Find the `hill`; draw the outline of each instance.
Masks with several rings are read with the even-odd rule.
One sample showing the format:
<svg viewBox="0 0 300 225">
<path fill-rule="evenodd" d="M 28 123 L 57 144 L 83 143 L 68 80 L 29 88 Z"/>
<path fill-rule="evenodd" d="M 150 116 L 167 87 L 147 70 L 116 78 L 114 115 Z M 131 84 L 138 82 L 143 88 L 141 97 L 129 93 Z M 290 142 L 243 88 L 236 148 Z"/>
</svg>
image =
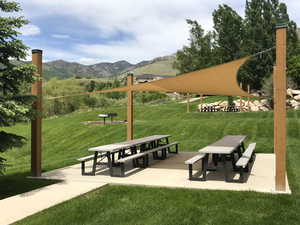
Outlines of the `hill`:
<svg viewBox="0 0 300 225">
<path fill-rule="evenodd" d="M 173 56 L 170 56 L 160 57 L 153 60 L 149 63 L 145 65 L 141 66 L 139 66 L 129 71 L 131 72 L 135 75 L 137 76 L 143 74 L 165 75 L 174 76 L 178 74 L 180 72 L 179 71 L 173 68 L 173 62 L 175 61 L 176 57 L 172 55 Z M 122 74 L 123 76 L 127 74 Z"/>
<path fill-rule="evenodd" d="M 78 63 L 74 62 L 70 62 L 62 60 L 57 60 L 43 63 L 43 75 L 46 80 L 56 77 L 60 79 L 64 79 L 72 77 L 91 78 L 106 78 L 119 76 L 123 76 L 130 72 L 134 73 L 135 75 L 146 74 L 164 75 L 168 75 L 172 76 L 178 74 L 179 71 L 173 68 L 173 63 L 175 59 L 174 55 L 169 56 L 165 56 L 152 59 L 154 60 L 142 61 L 136 64 L 132 64 L 124 60 L 118 61 L 113 63 L 107 62 L 103 62 L 91 65 L 85 65 Z M 26 62 L 14 61 L 15 64 L 30 63 Z"/>
<path fill-rule="evenodd" d="M 163 57 L 159 57 L 149 61 L 142 61 L 136 64 L 132 64 L 124 60 L 111 63 L 105 62 L 99 63 L 92 65 L 84 65 L 74 62 L 69 62 L 62 60 L 58 60 L 44 63 L 44 76 L 47 80 L 53 77 L 57 77 L 63 79 L 72 77 L 77 76 L 77 77 L 90 78 L 90 77 L 97 78 L 113 77 L 114 76 L 125 75 L 128 71 L 132 72 L 136 75 L 147 73 L 149 74 L 166 75 L 175 75 L 179 72 L 177 70 L 173 69 L 172 65 L 175 59 L 175 56 L 167 56 Z"/>
<path fill-rule="evenodd" d="M 115 76 L 128 70 L 135 68 L 135 65 L 131 64 L 125 60 L 112 63 L 105 62 L 92 65 L 84 65 L 77 63 L 73 62 L 69 62 L 62 60 L 57 60 L 45 63 L 44 64 L 44 76 L 48 79 L 52 77 L 58 77 L 63 79 L 76 76 L 81 77 L 108 77 Z"/>
</svg>

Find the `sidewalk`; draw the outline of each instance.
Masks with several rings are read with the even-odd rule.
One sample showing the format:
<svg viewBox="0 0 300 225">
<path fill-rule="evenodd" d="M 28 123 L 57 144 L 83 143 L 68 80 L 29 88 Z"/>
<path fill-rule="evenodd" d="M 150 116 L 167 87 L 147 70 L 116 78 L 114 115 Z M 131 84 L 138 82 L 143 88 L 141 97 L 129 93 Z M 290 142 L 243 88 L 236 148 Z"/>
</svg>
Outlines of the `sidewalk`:
<svg viewBox="0 0 300 225">
<path fill-rule="evenodd" d="M 63 182 L 51 185 L 28 192 L 7 198 L 0 201 L 0 210 L 1 214 L 0 219 L 0 225 L 6 225 L 10 224 L 41 211 L 55 205 L 78 196 L 103 186 L 107 183 L 93 182 L 85 182 L 67 181 L 63 181 Z"/>
</svg>

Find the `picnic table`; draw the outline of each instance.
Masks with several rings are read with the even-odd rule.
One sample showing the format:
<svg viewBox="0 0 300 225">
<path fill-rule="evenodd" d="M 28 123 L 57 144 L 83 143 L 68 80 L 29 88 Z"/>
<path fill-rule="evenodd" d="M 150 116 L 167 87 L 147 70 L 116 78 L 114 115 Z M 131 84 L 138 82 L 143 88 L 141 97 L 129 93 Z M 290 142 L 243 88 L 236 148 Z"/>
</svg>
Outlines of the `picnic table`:
<svg viewBox="0 0 300 225">
<path fill-rule="evenodd" d="M 102 114 L 98 114 L 98 118 L 99 117 L 103 118 L 103 122 L 105 125 L 106 120 L 105 122 L 106 118 L 111 118 L 111 124 L 113 121 L 113 117 L 116 117 L 117 115 L 117 113 L 106 113 Z"/>
<path fill-rule="evenodd" d="M 106 164 L 110 170 L 110 174 L 112 177 L 112 169 L 116 164 L 115 165 L 116 158 L 116 154 L 118 155 L 118 159 L 135 154 L 137 154 L 138 149 L 141 152 L 148 150 L 146 144 L 149 144 L 148 148 L 152 148 L 157 147 L 163 140 L 167 145 L 169 142 L 168 138 L 171 136 L 169 135 L 154 135 L 150 136 L 117 143 L 89 148 L 88 151 L 94 152 L 92 175 L 95 175 L 96 170 L 96 166 L 100 164 Z M 97 163 L 98 156 L 99 154 L 104 157 L 107 158 L 107 163 Z M 129 149 L 130 153 L 126 153 Z"/>
<path fill-rule="evenodd" d="M 236 167 L 235 165 L 236 161 L 234 154 L 237 153 L 239 159 L 242 155 L 242 150 L 244 151 L 245 150 L 244 145 L 244 141 L 246 138 L 246 136 L 238 135 L 227 135 L 229 136 L 225 136 L 221 139 L 216 142 L 205 147 L 199 150 L 200 153 L 207 154 L 212 154 L 214 164 L 217 165 L 217 164 L 219 160 L 219 156 L 224 168 L 225 177 L 225 181 L 229 181 L 228 177 L 229 173 L 226 163 L 226 159 L 229 157 L 231 159 L 233 168 L 235 171 Z M 204 177 L 206 177 L 207 170 L 209 170 L 206 165 L 203 172 L 205 174 Z"/>
</svg>

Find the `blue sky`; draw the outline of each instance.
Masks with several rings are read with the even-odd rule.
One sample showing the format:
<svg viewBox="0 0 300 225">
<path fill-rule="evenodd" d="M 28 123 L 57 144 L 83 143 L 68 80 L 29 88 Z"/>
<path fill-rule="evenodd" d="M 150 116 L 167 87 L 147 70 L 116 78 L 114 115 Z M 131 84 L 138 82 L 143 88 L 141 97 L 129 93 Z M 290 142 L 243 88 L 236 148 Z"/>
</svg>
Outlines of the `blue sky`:
<svg viewBox="0 0 300 225">
<path fill-rule="evenodd" d="M 120 60 L 126 60 L 133 63 L 175 53 L 179 49 L 188 41 L 188 27 L 185 21 L 187 18 L 198 20 L 205 30 L 212 30 L 212 11 L 220 4 L 228 4 L 243 16 L 245 0 L 174 0 L 170 1 L 162 0 L 51 0 L 17 0 L 23 9 L 22 14 L 32 22 L 21 29 L 22 39 L 28 47 L 42 49 L 44 53 L 44 61 L 61 59 L 84 64 L 93 64 L 101 62 L 114 62 Z M 291 17 L 296 23 L 300 23 L 298 0 L 285 0 Z"/>
</svg>

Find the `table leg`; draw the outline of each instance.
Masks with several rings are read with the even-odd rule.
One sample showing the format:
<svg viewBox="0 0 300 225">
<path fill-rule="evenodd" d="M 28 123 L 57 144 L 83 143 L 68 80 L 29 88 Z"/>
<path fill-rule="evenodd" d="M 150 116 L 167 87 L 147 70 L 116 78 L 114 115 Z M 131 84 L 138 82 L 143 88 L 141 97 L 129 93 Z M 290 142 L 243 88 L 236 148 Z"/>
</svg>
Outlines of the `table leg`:
<svg viewBox="0 0 300 225">
<path fill-rule="evenodd" d="M 154 160 L 158 159 L 158 152 L 157 151 L 152 153 L 153 157 Z M 153 141 L 152 144 L 152 149 L 157 147 L 158 145 L 157 141 Z"/>
<path fill-rule="evenodd" d="M 223 164 L 225 176 L 225 181 L 228 182 L 229 182 L 228 173 L 228 169 L 226 163 L 226 155 L 225 154 L 221 154 L 221 160 Z"/>
<path fill-rule="evenodd" d="M 140 148 L 140 152 L 143 152 L 147 150 L 146 148 L 146 144 L 144 143 L 142 144 L 141 144 Z"/>
<path fill-rule="evenodd" d="M 130 146 L 131 155 L 136 154 L 137 154 L 137 147 L 136 146 L 132 146 L 131 148 Z"/>
<path fill-rule="evenodd" d="M 96 170 L 96 166 L 97 162 L 98 152 L 97 151 L 94 153 L 94 157 L 92 171 L 92 175 L 95 176 Z"/>
<path fill-rule="evenodd" d="M 234 153 L 235 152 L 231 153 L 231 158 L 233 170 L 236 171 L 237 168 L 236 168 L 235 164 L 236 162 Z"/>
<path fill-rule="evenodd" d="M 110 176 L 113 176 L 113 167 L 111 157 L 111 155 L 109 151 L 107 154 L 108 165 Z"/>
<path fill-rule="evenodd" d="M 202 177 L 203 181 L 206 181 L 207 174 L 208 164 L 209 154 L 206 154 L 202 161 Z"/>
<path fill-rule="evenodd" d="M 111 163 L 113 167 L 115 163 L 115 153 L 111 153 Z"/>
<path fill-rule="evenodd" d="M 243 151 L 244 153 L 245 149 L 244 142 L 242 142 L 240 146 L 240 147 Z"/>
<path fill-rule="evenodd" d="M 167 136 L 166 140 L 166 144 L 169 144 L 169 140 Z M 167 148 L 168 152 L 169 154 L 170 152 L 170 147 Z"/>
<path fill-rule="evenodd" d="M 217 154 L 212 154 L 212 159 L 213 163 L 215 166 L 216 167 L 217 167 L 219 159 L 219 155 Z"/>
<path fill-rule="evenodd" d="M 238 156 L 239 158 L 242 157 L 242 148 L 241 150 L 242 146 L 239 146 L 237 150 Z"/>
</svg>

